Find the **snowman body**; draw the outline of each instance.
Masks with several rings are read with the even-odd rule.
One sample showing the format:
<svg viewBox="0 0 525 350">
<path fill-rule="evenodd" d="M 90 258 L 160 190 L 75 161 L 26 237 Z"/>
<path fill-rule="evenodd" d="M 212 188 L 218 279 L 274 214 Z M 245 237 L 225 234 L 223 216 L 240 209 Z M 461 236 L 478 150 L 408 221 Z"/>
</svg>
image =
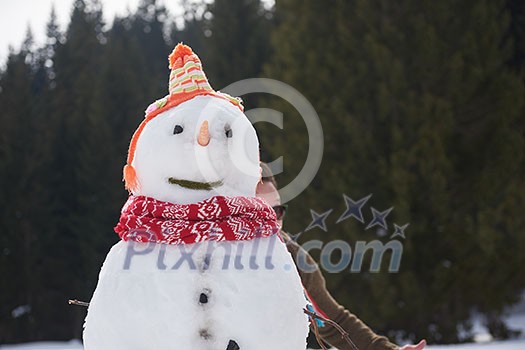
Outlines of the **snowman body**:
<svg viewBox="0 0 525 350">
<path fill-rule="evenodd" d="M 167 245 L 121 241 L 111 249 L 100 273 L 99 283 L 91 301 L 84 337 L 87 350 L 150 349 L 174 350 L 179 349 L 214 350 L 257 349 L 306 349 L 305 339 L 308 329 L 305 317 L 300 311 L 305 305 L 300 281 L 289 253 L 276 235 L 249 241 L 199 243 L 188 245 Z"/>
<path fill-rule="evenodd" d="M 189 350 L 265 350 L 270 349 L 305 350 L 308 331 L 308 318 L 302 311 L 306 304 L 300 279 L 291 256 L 278 235 L 239 241 L 221 241 L 207 240 L 196 243 L 173 245 L 150 242 L 120 241 L 109 252 L 101 270 L 97 287 L 90 303 L 84 329 L 84 345 L 86 350 Z M 180 204 L 197 203 L 215 196 L 255 196 L 255 188 L 260 176 L 257 135 L 246 116 L 230 102 L 213 96 L 197 96 L 160 114 L 146 124 L 138 139 L 132 164 L 140 187 L 132 194 L 150 197 L 162 201 Z"/>
</svg>

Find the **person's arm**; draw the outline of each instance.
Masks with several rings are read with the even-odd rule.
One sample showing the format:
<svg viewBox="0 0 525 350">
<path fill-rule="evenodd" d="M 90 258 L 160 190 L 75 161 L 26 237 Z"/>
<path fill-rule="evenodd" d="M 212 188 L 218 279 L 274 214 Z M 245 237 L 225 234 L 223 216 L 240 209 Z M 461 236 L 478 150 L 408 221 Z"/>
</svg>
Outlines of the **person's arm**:
<svg viewBox="0 0 525 350">
<path fill-rule="evenodd" d="M 312 301 L 327 317 L 338 324 L 347 332 L 352 340 L 359 350 L 396 350 L 400 348 L 389 341 L 386 337 L 380 336 L 375 333 L 363 322 L 343 307 L 336 302 L 326 288 L 326 284 L 325 280 L 313 258 L 295 242 L 290 239 L 286 234 L 282 234 L 288 249 L 297 265 L 298 263 L 297 257 L 301 250 L 301 255 L 305 260 L 307 266 L 316 266 L 312 272 L 305 272 L 298 268 L 303 285 Z M 328 324 L 318 329 L 322 340 L 341 350 L 353 350 L 351 346 L 342 338 L 340 332 Z"/>
</svg>

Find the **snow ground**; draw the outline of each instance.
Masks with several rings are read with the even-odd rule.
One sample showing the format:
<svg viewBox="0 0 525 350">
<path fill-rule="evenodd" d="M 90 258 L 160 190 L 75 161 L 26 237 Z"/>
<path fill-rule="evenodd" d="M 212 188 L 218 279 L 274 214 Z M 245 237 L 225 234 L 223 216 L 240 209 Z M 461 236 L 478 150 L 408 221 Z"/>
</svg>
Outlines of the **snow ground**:
<svg viewBox="0 0 525 350">
<path fill-rule="evenodd" d="M 76 340 L 73 340 L 69 342 L 39 342 L 22 344 L 12 345 L 8 345 L 0 346 L 0 349 L 5 350 L 82 350 L 82 345 L 80 341 Z"/>
<path fill-rule="evenodd" d="M 524 338 L 514 340 L 482 343 L 476 343 L 457 345 L 450 345 L 428 346 L 427 349 L 432 350 L 456 350 L 454 349 L 463 350 L 525 350 L 525 338 Z M 0 346 L 0 350 L 81 350 L 83 349 L 80 341 L 76 340 L 68 342 L 43 342 L 4 346 Z"/>
<path fill-rule="evenodd" d="M 521 339 L 497 342 L 477 343 L 457 345 L 433 346 L 428 346 L 427 349 L 432 350 L 452 350 L 456 349 L 461 350 L 525 350 L 525 339 Z M 82 344 L 78 341 L 73 341 L 69 342 L 43 342 L 14 345 L 4 346 L 0 346 L 0 349 L 5 350 L 82 350 Z"/>
</svg>

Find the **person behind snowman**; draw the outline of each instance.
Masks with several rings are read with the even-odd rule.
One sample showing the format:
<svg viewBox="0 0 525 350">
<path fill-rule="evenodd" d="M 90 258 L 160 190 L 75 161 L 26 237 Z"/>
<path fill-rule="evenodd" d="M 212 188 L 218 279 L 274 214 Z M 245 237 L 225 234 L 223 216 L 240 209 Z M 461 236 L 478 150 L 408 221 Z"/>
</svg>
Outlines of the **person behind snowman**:
<svg viewBox="0 0 525 350">
<path fill-rule="evenodd" d="M 306 293 L 314 308 L 316 313 L 339 324 L 349 335 L 351 339 L 359 349 L 374 350 L 392 350 L 396 349 L 407 350 L 421 350 L 425 348 L 427 342 L 423 339 L 416 345 L 407 345 L 400 347 L 390 342 L 386 337 L 376 334 L 360 319 L 338 303 L 327 290 L 325 280 L 320 270 L 311 255 L 307 252 L 282 229 L 279 234 L 285 240 L 288 250 L 292 256 L 296 265 L 299 253 L 305 258 L 308 266 L 314 266 L 315 270 L 307 272 L 300 268 L 298 270 Z M 256 195 L 265 200 L 271 205 L 275 212 L 281 228 L 282 223 L 287 207 L 281 204 L 277 183 L 268 165 L 261 161 L 262 177 L 256 189 Z M 354 350 L 334 327 L 325 325 L 319 328 L 319 333 L 323 341 L 341 350 Z"/>
</svg>

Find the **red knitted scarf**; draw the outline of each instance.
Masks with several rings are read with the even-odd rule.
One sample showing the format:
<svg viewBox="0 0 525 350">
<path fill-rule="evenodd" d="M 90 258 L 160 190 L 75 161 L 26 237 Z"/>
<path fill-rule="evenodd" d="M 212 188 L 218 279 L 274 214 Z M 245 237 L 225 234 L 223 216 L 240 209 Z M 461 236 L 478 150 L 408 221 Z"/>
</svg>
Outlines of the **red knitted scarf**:
<svg viewBox="0 0 525 350">
<path fill-rule="evenodd" d="M 266 237 L 278 233 L 280 228 L 273 210 L 264 200 L 258 198 L 242 197 L 228 197 L 216 196 L 195 204 L 183 205 L 160 201 L 149 197 L 141 196 L 130 196 L 122 209 L 120 219 L 114 231 L 125 241 L 132 240 L 138 242 L 153 242 L 167 244 L 187 244 L 211 240 L 217 241 L 250 240 L 256 237 Z"/>
</svg>

